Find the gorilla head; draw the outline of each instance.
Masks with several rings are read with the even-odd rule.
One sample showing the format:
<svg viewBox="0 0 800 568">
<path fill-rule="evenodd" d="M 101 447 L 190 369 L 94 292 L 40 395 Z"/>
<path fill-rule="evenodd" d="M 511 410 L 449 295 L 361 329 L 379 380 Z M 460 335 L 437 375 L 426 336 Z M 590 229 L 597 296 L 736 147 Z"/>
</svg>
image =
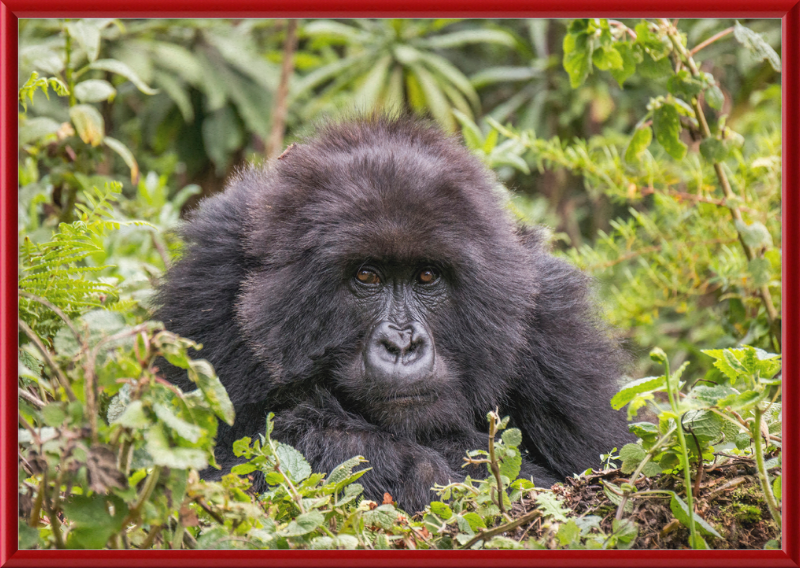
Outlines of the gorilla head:
<svg viewBox="0 0 800 568">
<path fill-rule="evenodd" d="M 485 414 L 498 406 L 523 433 L 524 474 L 543 484 L 596 463 L 600 453 L 625 440 L 624 420 L 609 408 L 621 359 L 619 350 L 596 319 L 582 274 L 548 254 L 539 232 L 517 228 L 504 209 L 492 175 L 458 143 L 425 122 L 380 117 L 328 125 L 306 142 L 292 147 L 266 169 L 250 169 L 237 176 L 223 194 L 204 201 L 182 233 L 188 244 L 184 256 L 169 272 L 159 292 L 158 316 L 167 328 L 204 344 L 201 355 L 213 362 L 238 412 L 235 425 L 221 428 L 216 454 L 225 471 L 237 462 L 229 450 L 232 440 L 263 430 L 265 412 L 276 412 L 274 437 L 299 448 L 319 471 L 326 471 L 353 455 L 364 455 L 375 469 L 362 479 L 370 498 L 388 491 L 408 510 L 420 509 L 430 497 L 430 485 L 463 478 L 463 452 L 485 446 Z M 175 369 L 166 368 L 167 377 L 185 388 L 189 383 Z"/>
</svg>

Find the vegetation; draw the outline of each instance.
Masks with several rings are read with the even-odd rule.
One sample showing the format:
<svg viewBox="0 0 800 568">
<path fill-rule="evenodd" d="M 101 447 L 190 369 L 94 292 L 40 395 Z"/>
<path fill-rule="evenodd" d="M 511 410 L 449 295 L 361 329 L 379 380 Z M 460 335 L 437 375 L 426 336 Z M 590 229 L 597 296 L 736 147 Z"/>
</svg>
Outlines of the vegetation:
<svg viewBox="0 0 800 568">
<path fill-rule="evenodd" d="M 20 548 L 302 548 L 443 549 L 466 548 L 772 548 L 781 546 L 781 300 L 779 23 L 771 21 L 681 20 L 613 21 L 341 20 L 86 20 L 22 20 L 20 29 L 19 234 L 19 438 Z M 148 302 L 154 283 L 182 246 L 172 231 L 198 197 L 219 191 L 231 170 L 245 161 L 264 161 L 269 141 L 283 147 L 320 118 L 351 111 L 354 99 L 359 109 L 392 108 L 429 115 L 462 139 L 497 174 L 511 211 L 523 222 L 549 225 L 556 250 L 595 277 L 606 316 L 626 339 L 635 363 L 610 405 L 626 410 L 638 442 L 610 450 L 600 471 L 589 470 L 550 489 L 519 478 L 521 434 L 492 411 L 486 448 L 468 453 L 465 462 L 486 464 L 486 477 L 433 488 L 440 497 L 421 512 L 399 510 L 388 493 L 380 504 L 362 498 L 359 480 L 370 468 L 358 455 L 329 472 L 313 472 L 299 451 L 270 438 L 271 415 L 264 438 L 238 440 L 234 451 L 247 460 L 219 482 L 202 481 L 196 471 L 213 464 L 217 419 L 232 423 L 233 408 L 211 365 L 186 353 L 194 344 L 149 319 Z M 185 393 L 159 376 L 158 357 L 186 369 L 198 389 Z M 253 473 L 263 472 L 270 489 L 258 495 L 252 488 Z"/>
</svg>

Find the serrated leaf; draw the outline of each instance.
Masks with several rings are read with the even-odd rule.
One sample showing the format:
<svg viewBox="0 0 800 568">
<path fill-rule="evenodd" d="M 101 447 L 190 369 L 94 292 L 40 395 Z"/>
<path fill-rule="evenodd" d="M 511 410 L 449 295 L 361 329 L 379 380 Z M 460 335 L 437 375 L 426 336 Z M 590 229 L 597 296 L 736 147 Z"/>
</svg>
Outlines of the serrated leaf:
<svg viewBox="0 0 800 568">
<path fill-rule="evenodd" d="M 477 513 L 473 512 L 467 512 L 462 515 L 464 519 L 468 522 L 470 527 L 472 531 L 477 531 L 486 528 L 486 525 L 484 521 Z"/>
<path fill-rule="evenodd" d="M 563 506 L 563 502 L 553 493 L 549 492 L 543 492 L 536 495 L 535 501 L 538 507 L 542 512 L 544 517 L 549 517 L 558 522 L 567 522 L 567 516 L 571 511 Z"/>
<path fill-rule="evenodd" d="M 752 283 L 753 287 L 760 287 L 769 283 L 771 279 L 771 266 L 769 261 L 761 257 L 757 257 L 748 262 L 748 266 L 747 270 L 752 279 Z"/>
<path fill-rule="evenodd" d="M 305 535 L 317 528 L 324 522 L 324 516 L 319 511 L 313 511 L 299 515 L 286 527 L 276 533 L 282 537 L 293 537 Z"/>
<path fill-rule="evenodd" d="M 663 148 L 676 160 L 682 160 L 685 155 L 688 147 L 680 140 L 681 126 L 678 112 L 674 104 L 667 102 L 654 110 L 653 119 L 653 127 L 656 139 Z"/>
<path fill-rule="evenodd" d="M 143 404 L 141 400 L 136 400 L 127 405 L 124 411 L 119 415 L 117 419 L 112 421 L 128 428 L 146 428 L 150 426 L 151 422 L 144 411 Z"/>
<path fill-rule="evenodd" d="M 620 451 L 619 457 L 622 461 L 621 472 L 628 475 L 634 471 L 645 457 L 648 453 L 639 444 L 633 443 L 628 443 Z"/>
<path fill-rule="evenodd" d="M 611 405 L 615 410 L 619 410 L 635 398 L 638 394 L 646 393 L 662 389 L 666 386 L 665 375 L 657 377 L 647 377 L 632 381 L 623 386 L 621 390 L 612 397 L 611 401 Z"/>
<path fill-rule="evenodd" d="M 687 412 L 682 419 L 682 423 L 684 430 L 693 434 L 697 437 L 700 442 L 708 442 L 719 439 L 722 435 L 723 418 L 713 412 L 705 410 L 696 410 Z"/>
<path fill-rule="evenodd" d="M 177 469 L 195 469 L 200 470 L 205 468 L 208 464 L 205 451 L 193 448 L 171 447 L 162 425 L 156 424 L 153 428 L 148 431 L 146 437 L 146 449 L 155 464 Z"/>
<path fill-rule="evenodd" d="M 616 548 L 624 550 L 631 548 L 633 546 L 638 535 L 638 526 L 630 519 L 614 519 L 612 523 L 612 533 L 616 539 Z"/>
<path fill-rule="evenodd" d="M 764 399 L 768 395 L 768 390 L 761 392 L 753 390 L 748 390 L 738 394 L 733 394 L 719 400 L 717 404 L 720 408 L 724 408 L 728 407 L 732 410 L 738 410 L 744 408 L 750 407 Z"/>
<path fill-rule="evenodd" d="M 520 430 L 516 428 L 511 428 L 504 431 L 501 437 L 505 445 L 508 446 L 518 447 L 522 442 L 522 435 Z"/>
<path fill-rule="evenodd" d="M 364 513 L 364 521 L 366 524 L 376 526 L 387 530 L 392 528 L 397 520 L 398 513 L 394 506 L 390 504 L 384 504 Z M 449 507 L 445 506 L 449 511 Z"/>
<path fill-rule="evenodd" d="M 278 442 L 275 453 L 280 461 L 283 471 L 291 476 L 295 482 L 300 482 L 307 478 L 312 472 L 311 467 L 301 453 L 291 446 Z"/>
<path fill-rule="evenodd" d="M 765 41 L 761 35 L 743 26 L 737 21 L 734 27 L 734 36 L 740 43 L 760 60 L 767 60 L 775 71 L 781 72 L 781 62 L 780 57 L 770 45 Z"/>
<path fill-rule="evenodd" d="M 579 33 L 568 33 L 565 37 L 563 43 L 563 66 L 569 75 L 570 79 L 570 84 L 573 89 L 579 87 L 585 80 L 588 75 L 591 68 L 592 46 L 587 34 L 584 31 Z"/>
<path fill-rule="evenodd" d="M 500 465 L 500 474 L 511 480 L 516 479 L 520 473 L 522 460 L 520 451 L 515 447 L 506 448 L 505 456 L 503 455 Z"/>
<path fill-rule="evenodd" d="M 70 107 L 69 115 L 77 133 L 83 142 L 97 147 L 103 140 L 104 136 L 104 120 L 101 114 L 95 107 L 89 105 L 81 104 Z"/>
<path fill-rule="evenodd" d="M 353 475 L 353 469 L 360 464 L 368 462 L 367 460 L 361 456 L 356 456 L 351 458 L 334 468 L 326 480 L 325 485 L 335 485 L 344 481 Z"/>
<path fill-rule="evenodd" d="M 671 75 L 673 71 L 673 69 L 669 58 L 665 57 L 655 61 L 649 54 L 645 53 L 642 58 L 642 60 L 637 67 L 637 71 L 640 76 L 646 79 L 659 79 Z"/>
</svg>

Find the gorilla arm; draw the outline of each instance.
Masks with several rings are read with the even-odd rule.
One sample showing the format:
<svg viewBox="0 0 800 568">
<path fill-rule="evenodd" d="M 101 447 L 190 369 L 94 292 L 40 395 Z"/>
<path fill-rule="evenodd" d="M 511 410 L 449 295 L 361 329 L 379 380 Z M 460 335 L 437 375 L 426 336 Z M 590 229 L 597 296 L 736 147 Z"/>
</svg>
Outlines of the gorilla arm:
<svg viewBox="0 0 800 568">
<path fill-rule="evenodd" d="M 590 300 L 588 278 L 574 267 L 543 252 L 534 236 L 527 243 L 532 250 L 541 275 L 540 288 L 529 329 L 528 351 L 513 393 L 509 398 L 512 420 L 524 433 L 523 444 L 537 463 L 545 464 L 562 478 L 600 464 L 600 454 L 636 440 L 628 433 L 624 414 L 615 411 L 609 406 L 626 358 L 599 318 Z"/>
</svg>

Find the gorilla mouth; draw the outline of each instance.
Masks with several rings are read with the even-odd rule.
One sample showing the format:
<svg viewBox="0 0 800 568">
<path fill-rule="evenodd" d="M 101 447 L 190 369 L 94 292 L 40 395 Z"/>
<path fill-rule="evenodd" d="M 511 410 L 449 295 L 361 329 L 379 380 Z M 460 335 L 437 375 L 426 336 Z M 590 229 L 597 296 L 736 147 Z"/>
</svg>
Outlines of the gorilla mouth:
<svg viewBox="0 0 800 568">
<path fill-rule="evenodd" d="M 408 405 L 429 404 L 435 402 L 438 397 L 437 393 L 434 391 L 428 391 L 424 392 L 404 393 L 398 393 L 386 398 L 386 401 L 394 405 Z"/>
</svg>

